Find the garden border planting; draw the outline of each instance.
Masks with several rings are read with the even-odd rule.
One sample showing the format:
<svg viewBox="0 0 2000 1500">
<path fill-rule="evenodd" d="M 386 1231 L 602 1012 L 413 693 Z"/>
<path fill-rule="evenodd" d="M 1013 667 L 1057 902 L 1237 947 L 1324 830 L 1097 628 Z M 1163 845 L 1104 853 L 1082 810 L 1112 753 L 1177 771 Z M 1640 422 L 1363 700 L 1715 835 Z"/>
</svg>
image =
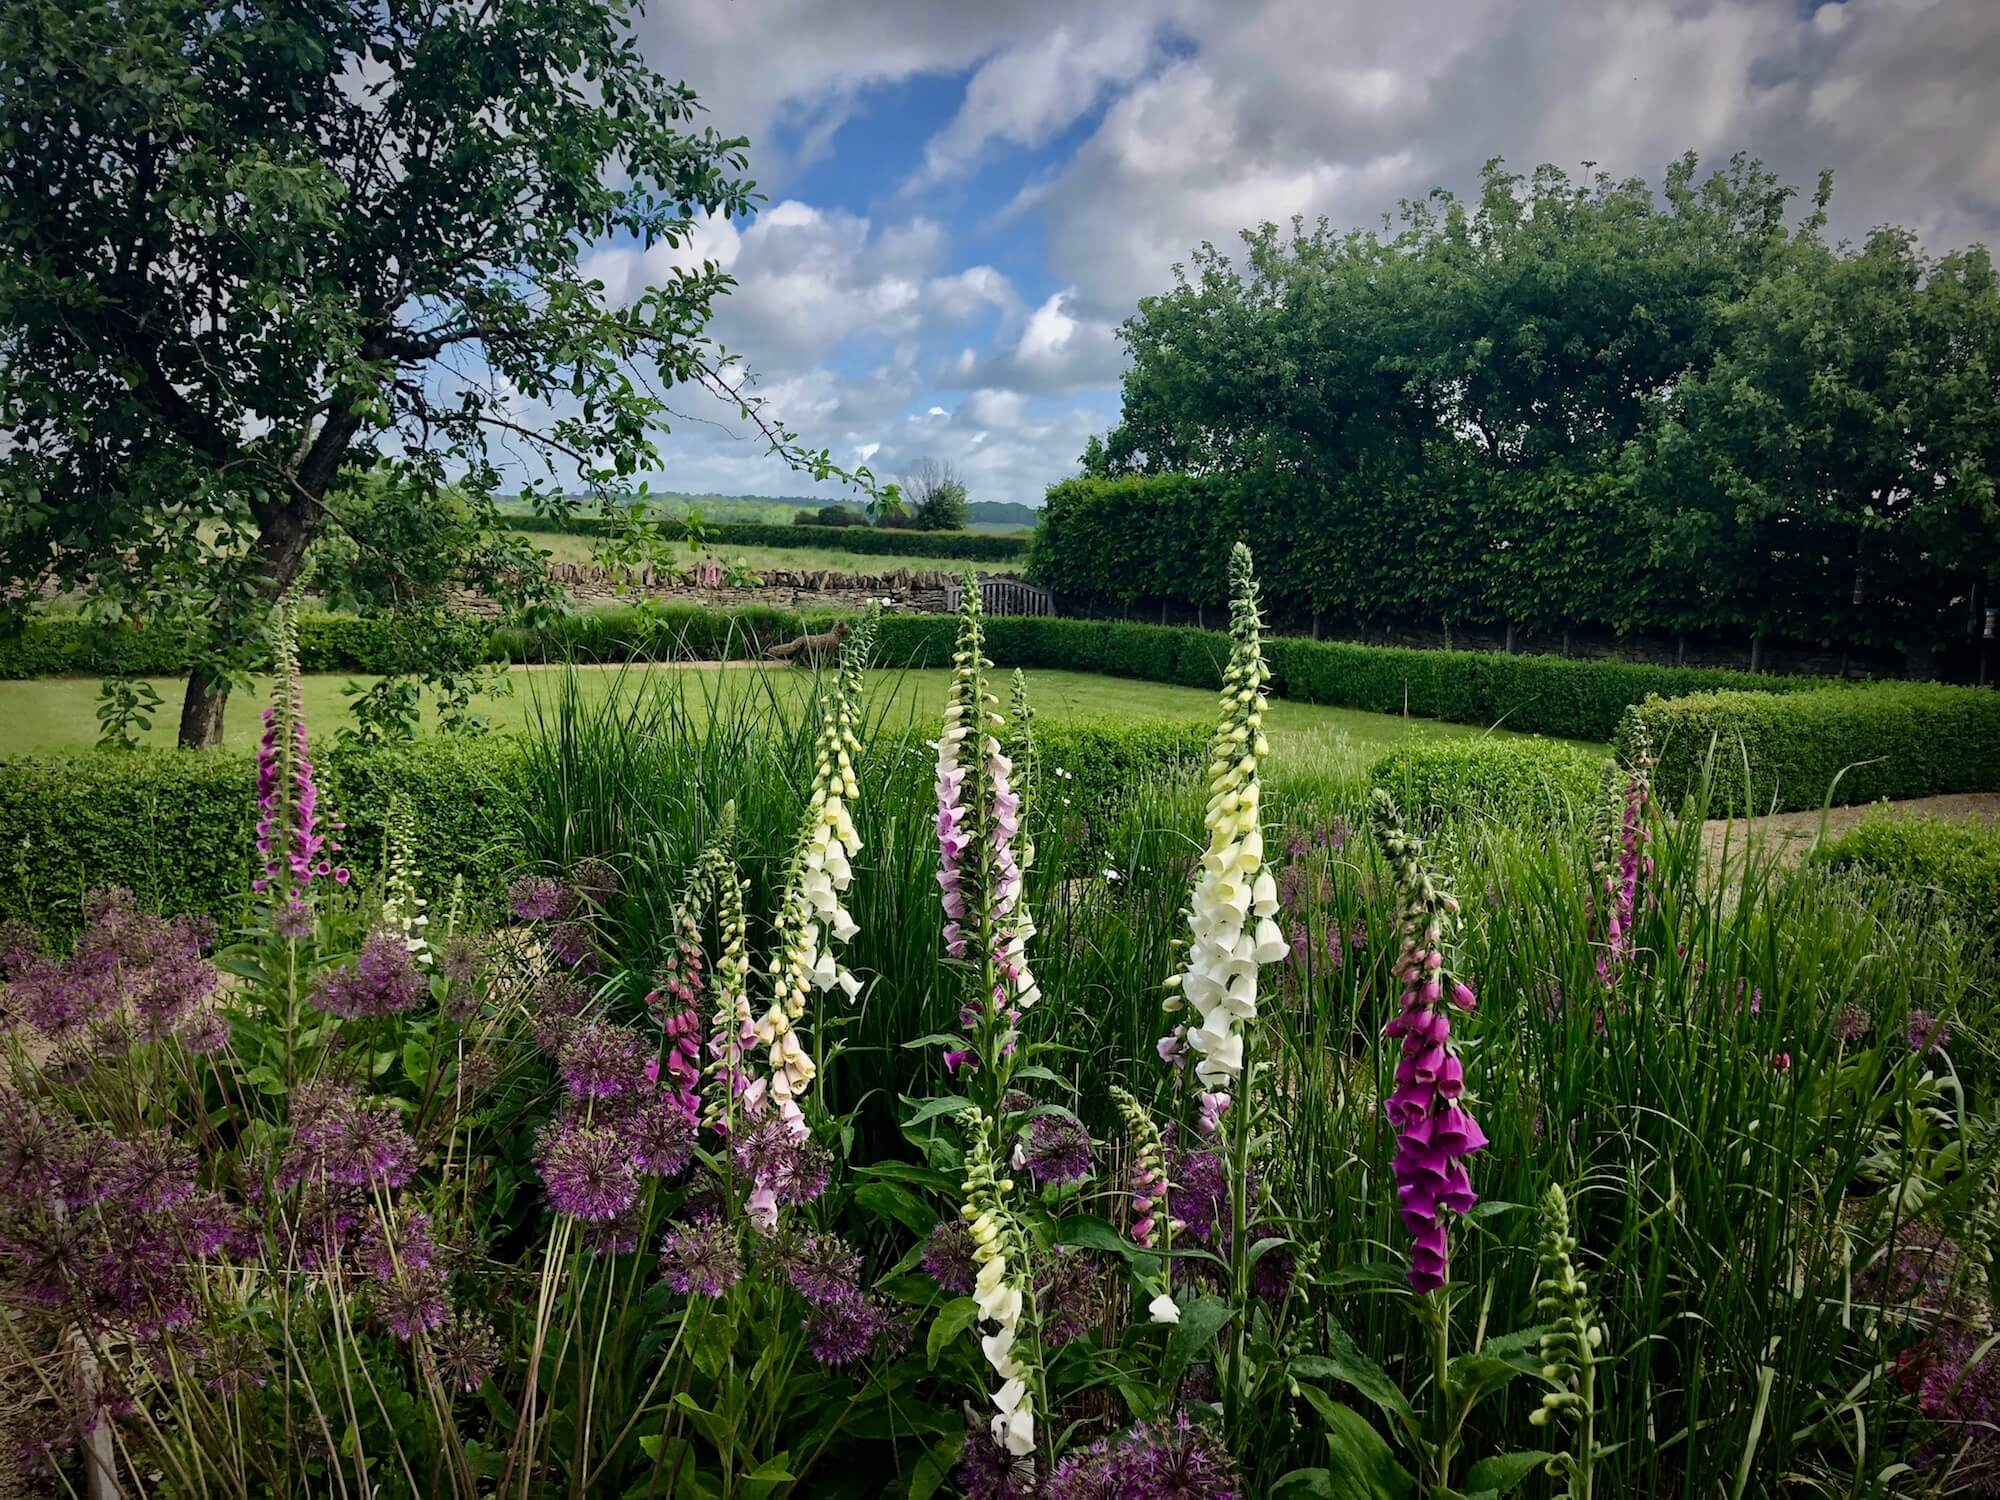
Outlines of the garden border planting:
<svg viewBox="0 0 2000 1500">
<path fill-rule="evenodd" d="M 86 751 L 0 760 L 0 847 L 11 852 L 0 869 L 0 910 L 56 933 L 69 934 L 81 923 L 81 897 L 93 888 L 124 886 L 150 909 L 235 922 L 245 915 L 254 854 L 248 833 L 256 789 L 251 753 Z M 326 808 L 347 826 L 341 835 L 349 862 L 360 871 L 378 867 L 391 800 L 400 800 L 423 833 L 426 894 L 440 902 L 460 876 L 470 891 L 496 891 L 522 862 L 516 815 L 532 743 L 525 735 L 431 740 L 390 747 L 316 746 L 315 757 Z M 1075 718 L 1038 725 L 1043 756 L 1065 772 L 1064 791 L 1080 814 L 1108 813 L 1148 776 L 1174 776 L 1199 768 L 1206 743 L 1202 725 L 1171 721 L 1130 723 Z"/>
</svg>

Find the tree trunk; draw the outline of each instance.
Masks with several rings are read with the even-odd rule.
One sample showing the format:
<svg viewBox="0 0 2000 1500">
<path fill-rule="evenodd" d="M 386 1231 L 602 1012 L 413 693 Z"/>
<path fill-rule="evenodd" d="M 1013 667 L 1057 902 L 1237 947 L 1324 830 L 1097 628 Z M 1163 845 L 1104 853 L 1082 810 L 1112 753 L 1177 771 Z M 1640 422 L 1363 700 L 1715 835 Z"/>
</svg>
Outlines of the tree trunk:
<svg viewBox="0 0 2000 1500">
<path fill-rule="evenodd" d="M 298 577 L 323 515 L 320 503 L 334 483 L 349 442 L 359 426 L 359 417 L 346 407 L 336 409 L 298 456 L 291 493 L 255 503 L 251 511 L 260 526 L 254 548 L 257 565 L 256 595 L 267 605 L 276 603 Z M 229 689 L 226 682 L 197 667 L 191 672 L 185 692 L 178 741 L 181 749 L 215 748 L 221 744 Z M 247 627 L 240 615 L 231 626 L 237 638 L 224 637 L 219 644 L 226 648 L 247 646 L 242 634 Z"/>
<path fill-rule="evenodd" d="M 1763 637 L 1761 631 L 1752 635 L 1749 665 L 1749 673 L 1756 674 L 1760 672 L 1762 663 L 1762 651 Z"/>
<path fill-rule="evenodd" d="M 190 673 L 185 692 L 178 730 L 178 744 L 181 749 L 211 748 L 221 744 L 229 689 L 225 680 L 212 683 L 206 672 L 197 669 Z"/>
<path fill-rule="evenodd" d="M 1515 654 L 1517 649 L 1516 636 L 1516 627 L 1513 621 L 1509 620 L 1506 624 L 1503 649 L 1505 654 L 1511 656 Z"/>
</svg>

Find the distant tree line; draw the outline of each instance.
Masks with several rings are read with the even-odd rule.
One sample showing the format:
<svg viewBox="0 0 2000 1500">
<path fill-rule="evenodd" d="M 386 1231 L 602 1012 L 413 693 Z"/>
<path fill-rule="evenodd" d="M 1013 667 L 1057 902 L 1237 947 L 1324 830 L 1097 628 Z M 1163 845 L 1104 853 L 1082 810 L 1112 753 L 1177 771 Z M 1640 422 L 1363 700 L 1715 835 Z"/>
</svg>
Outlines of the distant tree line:
<svg viewBox="0 0 2000 1500">
<path fill-rule="evenodd" d="M 1985 248 L 1936 255 L 1901 228 L 1879 228 L 1858 246 L 1826 239 L 1827 176 L 1799 215 L 1794 190 L 1742 157 L 1703 179 L 1691 154 L 1672 164 L 1657 195 L 1642 179 L 1577 181 L 1547 165 L 1525 179 L 1489 162 L 1476 203 L 1437 190 L 1374 233 L 1268 224 L 1247 233 L 1240 265 L 1208 244 L 1123 326 L 1129 356 L 1120 421 L 1083 454 L 1084 477 L 1051 489 L 1035 551 L 1035 577 L 1080 599 L 1221 603 L 1227 541 L 1249 540 L 1274 609 L 1346 622 L 1692 634 L 1906 652 L 1919 669 L 1939 651 L 1963 655 L 2000 598 L 2000 292 Z"/>
</svg>

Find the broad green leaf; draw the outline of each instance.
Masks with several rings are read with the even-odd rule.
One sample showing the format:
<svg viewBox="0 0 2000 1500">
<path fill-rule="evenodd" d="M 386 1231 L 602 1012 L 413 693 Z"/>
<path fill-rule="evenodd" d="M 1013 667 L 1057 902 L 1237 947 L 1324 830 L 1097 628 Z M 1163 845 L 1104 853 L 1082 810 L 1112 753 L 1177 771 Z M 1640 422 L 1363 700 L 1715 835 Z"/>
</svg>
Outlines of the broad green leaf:
<svg viewBox="0 0 2000 1500">
<path fill-rule="evenodd" d="M 1546 1452 L 1524 1451 L 1488 1457 L 1472 1465 L 1465 1475 L 1465 1488 L 1472 1497 L 1503 1496 L 1520 1484 L 1527 1476 L 1548 1463 L 1552 1455 Z"/>
<path fill-rule="evenodd" d="M 934 1319 L 927 1336 L 926 1347 L 928 1366 L 935 1368 L 941 1353 L 953 1340 L 959 1338 L 977 1319 L 977 1302 L 973 1297 L 959 1297 L 941 1308 Z"/>
<path fill-rule="evenodd" d="M 1162 1373 L 1162 1384 L 1171 1389 L 1198 1354 L 1209 1346 L 1215 1337 L 1232 1319 L 1234 1313 L 1225 1303 L 1211 1295 L 1205 1295 L 1181 1308 L 1180 1321 L 1171 1328 Z"/>
<path fill-rule="evenodd" d="M 854 1190 L 855 1201 L 879 1216 L 901 1224 L 919 1237 L 928 1234 L 938 1221 L 938 1214 L 903 1186 L 887 1181 L 864 1182 Z"/>
<path fill-rule="evenodd" d="M 1324 1493 L 1338 1500 L 1407 1500 L 1415 1493 L 1415 1482 L 1396 1460 L 1387 1442 L 1361 1414 L 1312 1385 L 1301 1385 L 1301 1392 L 1326 1424 L 1329 1436 L 1328 1488 Z"/>
<path fill-rule="evenodd" d="M 1330 1319 L 1328 1326 L 1330 1353 L 1324 1356 L 1306 1356 L 1293 1361 L 1293 1374 L 1307 1378 L 1330 1378 L 1350 1386 L 1399 1423 L 1405 1433 L 1413 1435 L 1419 1430 L 1415 1414 L 1406 1396 L 1382 1369 L 1363 1353 L 1340 1325 Z"/>
<path fill-rule="evenodd" d="M 921 1102 L 906 1098 L 904 1102 L 918 1106 L 902 1123 L 907 1128 L 944 1116 L 955 1116 L 972 1107 L 972 1101 L 961 1096 L 939 1096 Z"/>
</svg>

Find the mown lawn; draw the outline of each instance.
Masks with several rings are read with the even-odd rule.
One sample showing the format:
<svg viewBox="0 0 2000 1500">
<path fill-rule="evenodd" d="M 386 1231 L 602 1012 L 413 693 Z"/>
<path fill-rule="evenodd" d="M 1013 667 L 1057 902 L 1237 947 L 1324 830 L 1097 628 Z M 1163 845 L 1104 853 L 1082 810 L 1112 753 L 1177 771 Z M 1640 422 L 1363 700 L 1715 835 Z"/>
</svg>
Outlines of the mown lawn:
<svg viewBox="0 0 2000 1500">
<path fill-rule="evenodd" d="M 1072 672 L 1030 671 L 1027 678 L 1032 703 L 1046 717 L 1096 716 L 1209 720 L 1213 715 L 1213 694 L 1195 689 Z M 0 682 L 0 755 L 89 747 L 96 740 L 97 679 L 66 678 Z M 1417 731 L 1442 737 L 1484 733 L 1478 728 L 1328 707 L 1280 702 L 1273 704 L 1269 728 L 1288 751 L 1346 746 L 1366 755 Z M 695 702 L 751 692 L 799 696 L 810 678 L 795 668 L 642 666 L 579 670 L 583 691 L 595 697 L 677 685 Z M 944 702 L 948 672 L 927 670 L 873 672 L 874 701 L 892 724 L 933 720 Z M 562 669 L 515 668 L 507 674 L 510 695 L 480 706 L 497 729 L 520 729 L 550 699 Z M 343 686 L 373 680 L 329 673 L 304 679 L 307 718 L 316 736 L 332 734 L 350 721 Z M 232 699 L 227 722 L 227 744 L 244 749 L 255 743 L 267 682 L 258 681 L 255 691 Z M 161 678 L 153 684 L 164 701 L 147 743 L 164 748 L 172 746 L 183 683 Z M 425 732 L 434 730 L 433 710 L 425 704 Z"/>
<path fill-rule="evenodd" d="M 755 572 L 777 569 L 830 569 L 876 575 L 905 567 L 914 570 L 958 570 L 966 561 L 927 556 L 851 552 L 827 547 L 778 548 L 765 546 L 714 545 L 709 552 L 718 561 L 740 560 Z M 561 562 L 591 561 L 597 538 L 570 533 L 519 533 L 540 550 Z M 982 573 L 1020 571 L 1025 560 L 1017 558 L 1000 561 L 979 561 L 975 564 Z M 690 556 L 682 546 L 675 549 L 676 560 Z"/>
</svg>

